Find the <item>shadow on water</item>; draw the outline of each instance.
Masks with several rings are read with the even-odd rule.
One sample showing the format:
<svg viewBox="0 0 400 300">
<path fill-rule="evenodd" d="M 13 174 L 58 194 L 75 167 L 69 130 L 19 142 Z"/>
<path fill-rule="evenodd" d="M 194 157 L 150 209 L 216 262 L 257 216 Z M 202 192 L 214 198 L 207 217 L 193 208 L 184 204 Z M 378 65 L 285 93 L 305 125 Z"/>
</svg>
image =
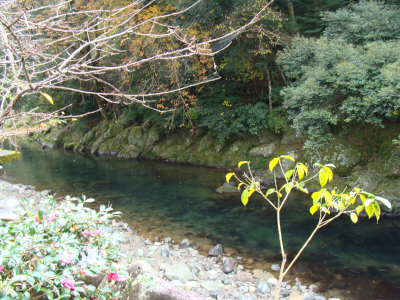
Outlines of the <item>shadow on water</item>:
<svg viewBox="0 0 400 300">
<path fill-rule="evenodd" d="M 275 213 L 260 196 L 253 196 L 246 207 L 241 204 L 239 193 L 231 194 L 218 194 L 214 191 L 224 180 L 226 171 L 216 169 L 187 165 L 166 163 L 155 161 L 123 160 L 112 156 L 100 157 L 84 153 L 80 154 L 71 151 L 43 149 L 37 143 L 21 141 L 22 151 L 21 160 L 3 165 L 7 174 L 2 177 L 13 182 L 34 185 L 37 190 L 52 189 L 60 196 L 67 194 L 77 196 L 83 194 L 96 199 L 95 205 L 111 203 L 115 209 L 123 212 L 122 219 L 140 233 L 148 236 L 171 237 L 178 241 L 185 236 L 201 244 L 212 244 L 221 243 L 226 247 L 236 249 L 245 256 L 253 258 L 256 262 L 253 267 L 261 268 L 272 262 L 279 262 L 280 257 Z M 330 296 L 345 299 L 400 299 L 400 220 L 382 219 L 377 226 L 375 220 L 361 220 L 355 225 L 347 218 L 340 218 L 319 231 L 293 269 L 292 276 L 299 276 L 304 283 L 320 282 Z M 316 221 L 308 212 L 310 203 L 309 196 L 299 193 L 294 193 L 289 206 L 283 211 L 282 224 L 289 257 L 293 256 L 314 228 Z"/>
</svg>

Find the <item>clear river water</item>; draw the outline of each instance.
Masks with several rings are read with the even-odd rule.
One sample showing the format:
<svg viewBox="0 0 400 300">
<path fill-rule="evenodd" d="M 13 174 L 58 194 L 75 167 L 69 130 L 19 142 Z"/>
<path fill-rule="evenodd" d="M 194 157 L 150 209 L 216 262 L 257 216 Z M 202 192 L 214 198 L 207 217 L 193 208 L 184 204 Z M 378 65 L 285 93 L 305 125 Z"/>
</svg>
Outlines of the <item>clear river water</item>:
<svg viewBox="0 0 400 300">
<path fill-rule="evenodd" d="M 42 149 L 40 144 L 20 140 L 19 144 L 22 148 L 21 160 L 3 165 L 2 178 L 15 183 L 34 185 L 36 190 L 53 189 L 60 196 L 68 195 L 75 196 L 84 195 L 96 199 L 96 206 L 109 203 L 117 210 L 123 212 L 122 219 L 141 235 L 153 239 L 157 236 L 161 238 L 169 236 L 178 242 L 185 237 L 201 244 L 222 244 L 226 247 L 234 249 L 250 263 L 244 267 L 267 269 L 271 263 L 279 263 L 280 257 L 275 213 L 260 196 L 253 195 L 245 208 L 242 204 L 239 193 L 219 194 L 214 191 L 225 181 L 226 170 L 148 160 L 125 160 L 112 156 L 99 156 L 62 150 Z M 377 225 L 375 220 L 361 219 L 354 225 L 348 217 L 341 217 L 318 232 L 294 267 L 290 277 L 298 276 L 305 285 L 320 281 L 327 295 L 356 300 L 379 299 L 392 300 L 400 299 L 400 219 L 382 218 Z M 282 221 L 284 241 L 290 255 L 296 253 L 312 231 L 317 221 L 308 211 L 311 204 L 310 196 L 295 192 L 283 212 Z"/>
</svg>

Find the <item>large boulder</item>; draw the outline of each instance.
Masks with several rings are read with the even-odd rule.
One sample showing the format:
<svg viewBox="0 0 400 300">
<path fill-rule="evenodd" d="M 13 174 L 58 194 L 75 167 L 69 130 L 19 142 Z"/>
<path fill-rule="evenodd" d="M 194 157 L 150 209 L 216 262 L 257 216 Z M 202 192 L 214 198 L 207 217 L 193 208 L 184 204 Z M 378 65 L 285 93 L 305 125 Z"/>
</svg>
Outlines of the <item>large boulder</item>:
<svg viewBox="0 0 400 300">
<path fill-rule="evenodd" d="M 339 137 L 333 137 L 329 142 L 323 149 L 315 150 L 308 150 L 305 154 L 301 160 L 308 168 L 312 168 L 315 163 L 326 164 L 333 164 L 337 167 L 333 171 L 340 176 L 348 176 L 353 169 L 363 158 L 363 152 L 360 146 L 343 139 Z"/>
<path fill-rule="evenodd" d="M 189 266 L 185 263 L 176 263 L 178 264 L 171 265 L 166 268 L 165 273 L 165 277 L 169 280 L 179 280 L 183 282 L 193 279 L 193 275 Z"/>
<path fill-rule="evenodd" d="M 267 144 L 263 144 L 254 148 L 253 147 L 250 151 L 250 155 L 254 157 L 265 157 L 263 158 L 269 157 L 276 151 L 279 145 L 278 142 L 274 142 Z"/>
</svg>

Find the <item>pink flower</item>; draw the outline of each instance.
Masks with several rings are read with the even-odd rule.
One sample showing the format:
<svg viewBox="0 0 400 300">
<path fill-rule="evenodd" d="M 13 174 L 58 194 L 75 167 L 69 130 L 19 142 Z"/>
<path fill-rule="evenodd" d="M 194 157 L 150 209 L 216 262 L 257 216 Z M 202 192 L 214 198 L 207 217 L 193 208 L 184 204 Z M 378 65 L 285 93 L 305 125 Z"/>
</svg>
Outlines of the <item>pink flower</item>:
<svg viewBox="0 0 400 300">
<path fill-rule="evenodd" d="M 87 288 L 87 285 L 82 285 L 82 288 L 85 289 Z"/>
<path fill-rule="evenodd" d="M 61 261 L 63 265 L 67 265 L 71 263 L 73 259 L 73 255 L 68 252 L 64 252 L 62 256 Z"/>
<path fill-rule="evenodd" d="M 116 273 L 111 273 L 107 274 L 107 278 L 111 281 L 115 281 L 122 282 L 127 281 L 129 278 L 129 276 L 120 276 L 118 273 L 118 271 L 114 272 Z"/>
<path fill-rule="evenodd" d="M 109 281 L 117 281 L 118 277 L 118 272 L 114 272 L 116 273 L 111 273 L 107 274 L 107 277 Z"/>
<path fill-rule="evenodd" d="M 0 266 L 0 272 L 2 272 L 4 268 L 3 266 Z"/>
<path fill-rule="evenodd" d="M 34 219 L 35 222 L 39 224 L 43 223 L 42 222 L 37 215 L 36 215 Z"/>
<path fill-rule="evenodd" d="M 81 275 L 87 275 L 87 272 L 84 270 L 80 270 L 79 273 Z"/>
<path fill-rule="evenodd" d="M 56 242 L 53 242 L 52 244 L 53 248 L 56 244 Z"/>
<path fill-rule="evenodd" d="M 117 298 L 113 298 L 110 300 L 119 300 L 118 296 Z"/>
<path fill-rule="evenodd" d="M 59 213 L 58 211 L 52 211 L 50 214 L 49 219 L 50 224 L 56 217 Z"/>
<path fill-rule="evenodd" d="M 86 230 L 84 230 L 83 233 L 83 235 L 88 236 L 92 235 L 92 233 L 90 231 Z"/>
<path fill-rule="evenodd" d="M 101 235 L 101 231 L 100 230 L 96 230 L 91 234 L 94 235 Z"/>
<path fill-rule="evenodd" d="M 75 285 L 75 281 L 73 279 L 69 278 L 66 278 L 62 280 L 62 285 L 66 288 L 71 289 L 69 290 L 74 290 L 76 289 Z"/>
<path fill-rule="evenodd" d="M 102 256 L 106 256 L 106 254 L 107 254 L 105 249 L 101 249 L 100 252 L 100 253 Z"/>
</svg>

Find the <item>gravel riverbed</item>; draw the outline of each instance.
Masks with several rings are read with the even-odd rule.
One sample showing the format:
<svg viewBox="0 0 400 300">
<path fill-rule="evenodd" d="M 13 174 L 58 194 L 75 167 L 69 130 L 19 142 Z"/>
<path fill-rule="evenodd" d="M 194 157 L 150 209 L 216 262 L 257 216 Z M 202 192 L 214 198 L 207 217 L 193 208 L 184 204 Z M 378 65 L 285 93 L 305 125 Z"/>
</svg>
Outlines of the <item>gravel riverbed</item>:
<svg viewBox="0 0 400 300">
<path fill-rule="evenodd" d="M 198 245 L 193 241 L 186 239 L 175 241 L 168 237 L 162 239 L 155 237 L 150 240 L 137 235 L 134 228 L 130 228 L 128 224 L 118 220 L 113 220 L 108 226 L 100 229 L 109 232 L 119 232 L 121 236 L 120 247 L 125 256 L 120 261 L 136 261 L 144 258 L 154 271 L 154 274 L 162 280 L 170 282 L 178 292 L 191 291 L 200 295 L 217 299 L 239 299 L 243 300 L 260 299 L 274 299 L 280 265 L 276 264 L 269 265 L 262 269 L 245 270 L 242 264 L 244 258 L 235 255 L 236 253 L 230 249 L 224 249 L 222 245 Z M 13 220 L 12 210 L 19 206 L 19 199 L 27 198 L 35 201 L 54 193 L 52 190 L 36 191 L 34 186 L 15 184 L 0 180 L 0 219 Z M 283 283 L 280 299 L 287 300 L 339 300 L 342 298 L 328 298 L 320 292 L 321 288 L 319 284 L 303 285 L 300 278 L 291 278 Z"/>
</svg>

